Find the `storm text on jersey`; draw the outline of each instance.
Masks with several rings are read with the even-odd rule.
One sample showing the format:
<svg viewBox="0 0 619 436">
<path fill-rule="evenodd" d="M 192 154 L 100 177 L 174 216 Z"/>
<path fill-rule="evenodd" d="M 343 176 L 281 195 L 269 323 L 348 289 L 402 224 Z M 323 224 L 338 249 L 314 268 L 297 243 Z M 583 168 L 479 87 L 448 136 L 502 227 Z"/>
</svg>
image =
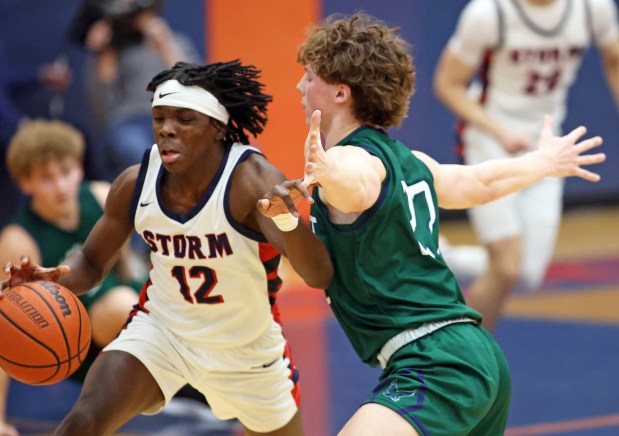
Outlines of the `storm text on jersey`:
<svg viewBox="0 0 619 436">
<path fill-rule="evenodd" d="M 565 62 L 575 58 L 578 59 L 582 57 L 586 47 L 580 46 L 573 46 L 566 48 L 554 47 L 538 49 L 540 48 L 522 48 L 512 49 L 510 52 L 510 58 L 515 63 L 523 63 L 527 64 L 531 63 L 535 64 L 544 63 L 550 63 L 552 64 Z"/>
<path fill-rule="evenodd" d="M 234 254 L 226 233 L 217 234 L 206 234 L 201 237 L 193 235 L 177 234 L 175 235 L 157 234 L 147 230 L 142 233 L 144 239 L 153 253 L 161 252 L 162 255 L 182 259 L 201 259 L 222 257 Z"/>
</svg>

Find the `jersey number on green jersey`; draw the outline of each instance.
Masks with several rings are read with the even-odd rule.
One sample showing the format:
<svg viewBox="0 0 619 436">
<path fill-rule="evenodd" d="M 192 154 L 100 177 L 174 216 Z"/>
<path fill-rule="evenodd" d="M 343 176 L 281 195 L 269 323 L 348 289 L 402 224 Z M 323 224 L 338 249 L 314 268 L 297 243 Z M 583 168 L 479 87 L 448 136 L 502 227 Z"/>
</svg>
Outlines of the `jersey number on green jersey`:
<svg viewBox="0 0 619 436">
<path fill-rule="evenodd" d="M 422 254 L 436 258 L 430 247 L 433 240 L 433 229 L 436 218 L 436 209 L 428 183 L 424 180 L 408 186 L 404 181 L 401 182 L 405 193 L 407 194 L 409 207 L 411 214 L 411 218 L 410 222 L 413 232 L 418 243 Z M 427 228 L 424 226 L 418 226 L 418 217 L 427 217 Z M 426 202 L 414 201 L 415 197 L 421 195 L 420 199 Z M 417 204 L 419 208 L 424 207 L 416 211 L 415 205 Z"/>
</svg>

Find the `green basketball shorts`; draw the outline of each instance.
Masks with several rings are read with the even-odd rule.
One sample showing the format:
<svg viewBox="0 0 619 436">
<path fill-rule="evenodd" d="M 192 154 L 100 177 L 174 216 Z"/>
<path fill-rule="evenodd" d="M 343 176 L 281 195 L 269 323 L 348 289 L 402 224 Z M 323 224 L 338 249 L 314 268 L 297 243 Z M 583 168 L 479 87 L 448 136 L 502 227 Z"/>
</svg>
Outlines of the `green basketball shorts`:
<svg viewBox="0 0 619 436">
<path fill-rule="evenodd" d="M 486 330 L 475 324 L 463 323 L 449 325 L 402 347 L 392 356 L 382 374 L 379 383 L 367 399 L 365 403 L 377 403 L 392 409 L 410 422 L 420 435 L 444 436 L 470 435 L 489 436 L 502 436 L 505 430 L 511 397 L 511 379 L 508 366 L 502 351 L 491 335 Z"/>
</svg>

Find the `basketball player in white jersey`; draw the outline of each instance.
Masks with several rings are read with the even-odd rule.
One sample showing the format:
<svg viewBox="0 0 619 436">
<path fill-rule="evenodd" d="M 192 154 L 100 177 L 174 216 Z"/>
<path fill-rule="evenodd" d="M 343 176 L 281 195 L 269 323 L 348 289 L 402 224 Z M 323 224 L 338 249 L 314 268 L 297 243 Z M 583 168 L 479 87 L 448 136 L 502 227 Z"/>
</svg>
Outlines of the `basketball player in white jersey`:
<svg viewBox="0 0 619 436">
<path fill-rule="evenodd" d="M 519 155 L 531 150 L 541 129 L 544 114 L 553 115 L 555 133 L 559 134 L 565 115 L 568 90 L 574 81 L 585 50 L 592 44 L 597 46 L 601 54 L 609 88 L 619 108 L 619 31 L 615 0 L 472 0 L 462 12 L 455 32 L 445 48 L 435 74 L 435 91 L 440 100 L 462 120 L 460 127 L 463 163 L 476 164 L 489 159 Z M 561 179 L 547 178 L 537 184 L 497 201 L 468 210 L 470 219 L 479 241 L 485 245 L 486 252 L 458 251 L 458 246 L 448 247 L 443 255 L 457 273 L 462 268 L 474 268 L 481 272 L 469 289 L 467 303 L 483 314 L 485 326 L 492 331 L 499 319 L 503 304 L 516 287 L 532 292 L 540 287 L 552 256 L 561 216 L 563 183 Z M 477 266 L 471 257 L 465 260 L 458 257 L 476 255 Z M 480 77 L 468 86 L 476 71 Z"/>
<path fill-rule="evenodd" d="M 205 395 L 215 415 L 222 419 L 239 419 L 247 434 L 302 435 L 299 405 L 298 374 L 279 324 L 276 296 L 281 283 L 277 272 L 281 253 L 287 256 L 295 269 L 311 287 L 326 288 L 334 271 L 325 248 L 303 221 L 290 214 L 284 204 L 267 217 L 258 212 L 257 203 L 275 184 L 286 183 L 284 175 L 270 164 L 258 150 L 248 145 L 248 134 L 259 135 L 266 122 L 266 108 L 272 97 L 263 93 L 258 70 L 236 61 L 206 65 L 178 64 L 154 77 L 147 89 L 154 92 L 152 104 L 153 133 L 156 143 L 145 155 L 141 165 L 129 167 L 113 182 L 103 215 L 80 250 L 56 268 L 42 268 L 24 260 L 18 274 L 28 279 L 45 277 L 55 279 L 78 294 L 89 289 L 106 274 L 135 227 L 150 248 L 152 268 L 137 305 L 121 335 L 108 346 L 90 369 L 78 401 L 54 434 L 59 435 L 109 435 L 137 414 L 156 414 L 184 384 L 189 383 Z M 16 280 L 16 267 L 12 267 L 12 280 Z"/>
</svg>

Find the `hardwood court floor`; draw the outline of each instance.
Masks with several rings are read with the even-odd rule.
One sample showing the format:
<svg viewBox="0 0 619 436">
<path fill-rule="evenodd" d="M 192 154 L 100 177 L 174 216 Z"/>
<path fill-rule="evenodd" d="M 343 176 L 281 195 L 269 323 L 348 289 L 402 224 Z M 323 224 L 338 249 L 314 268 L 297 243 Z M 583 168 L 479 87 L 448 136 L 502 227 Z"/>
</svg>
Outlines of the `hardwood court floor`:
<svg viewBox="0 0 619 436">
<path fill-rule="evenodd" d="M 562 221 L 553 262 L 542 290 L 529 295 L 514 295 L 507 304 L 506 311 L 507 316 L 556 319 L 579 319 L 585 321 L 619 323 L 619 207 L 598 207 L 576 209 L 565 212 Z M 452 244 L 476 244 L 475 237 L 467 221 L 448 222 L 442 224 L 441 231 Z M 575 288 L 573 292 L 565 293 L 566 280 Z M 581 287 L 578 282 L 596 283 L 593 289 L 587 286 Z"/>
<path fill-rule="evenodd" d="M 616 381 L 616 370 L 619 363 L 619 206 L 575 209 L 564 213 L 554 258 L 541 291 L 526 295 L 513 295 L 507 305 L 504 318 L 495 334 L 507 357 L 512 371 L 513 388 L 512 403 L 506 436 L 561 435 L 594 436 L 619 435 L 619 385 Z M 452 243 L 472 244 L 476 241 L 467 222 L 444 222 L 441 229 Z"/>
<path fill-rule="evenodd" d="M 575 208 L 564 212 L 555 253 L 555 260 L 574 258 L 582 259 L 602 257 L 608 255 L 619 255 L 619 206 L 597 206 L 599 207 Z M 442 221 L 441 226 L 441 233 L 444 233 L 452 244 L 475 244 L 476 240 L 471 228 L 466 220 L 459 220 L 455 221 Z"/>
</svg>

